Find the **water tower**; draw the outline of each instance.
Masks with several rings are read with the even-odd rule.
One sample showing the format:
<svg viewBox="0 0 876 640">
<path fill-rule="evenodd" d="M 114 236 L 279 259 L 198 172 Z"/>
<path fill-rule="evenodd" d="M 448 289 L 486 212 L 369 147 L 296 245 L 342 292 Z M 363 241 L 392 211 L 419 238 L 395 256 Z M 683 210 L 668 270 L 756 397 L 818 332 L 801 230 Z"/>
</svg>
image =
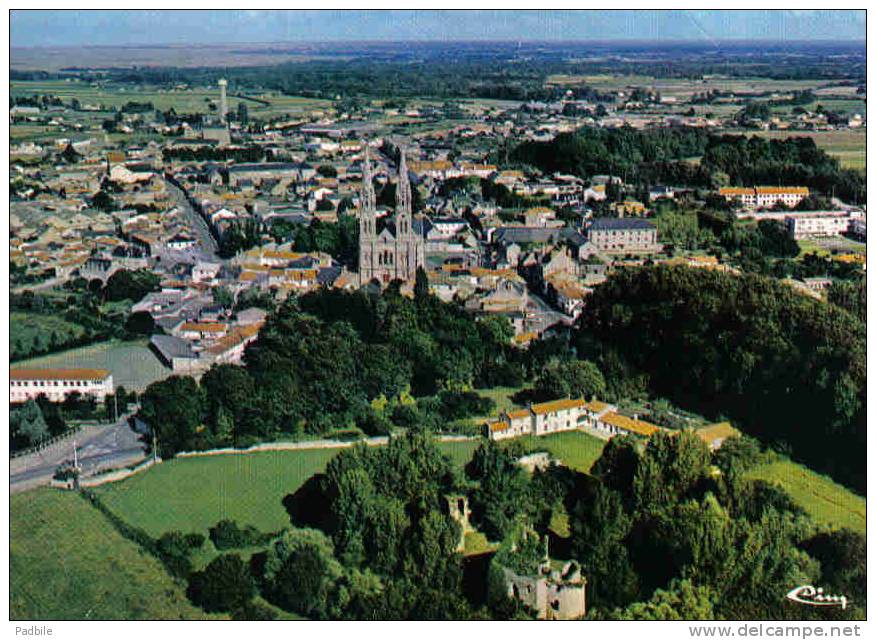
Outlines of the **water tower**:
<svg viewBox="0 0 876 640">
<path fill-rule="evenodd" d="M 224 124 L 227 120 L 227 114 L 228 110 L 227 105 L 227 80 L 223 78 L 224 79 L 219 79 L 218 83 L 220 91 L 220 119 Z"/>
</svg>

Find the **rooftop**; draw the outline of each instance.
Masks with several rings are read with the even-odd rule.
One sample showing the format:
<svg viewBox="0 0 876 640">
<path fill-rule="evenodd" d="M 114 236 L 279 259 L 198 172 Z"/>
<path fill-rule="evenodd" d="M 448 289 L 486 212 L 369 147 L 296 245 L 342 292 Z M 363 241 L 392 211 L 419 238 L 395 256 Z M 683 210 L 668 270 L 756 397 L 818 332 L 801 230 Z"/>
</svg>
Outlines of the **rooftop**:
<svg viewBox="0 0 876 640">
<path fill-rule="evenodd" d="M 558 400 L 532 405 L 531 409 L 534 414 L 546 414 L 581 407 L 585 405 L 585 401 L 582 399 L 562 399 Z"/>
<path fill-rule="evenodd" d="M 104 380 L 111 375 L 109 370 L 103 369 L 75 368 L 68 369 L 52 368 L 40 369 L 23 368 L 19 369 L 10 369 L 10 380 Z"/>
<path fill-rule="evenodd" d="M 593 222 L 590 228 L 591 231 L 614 230 L 649 230 L 656 228 L 651 222 L 645 220 L 632 218 L 596 218 Z"/>
<path fill-rule="evenodd" d="M 649 437 L 661 429 L 657 426 L 647 422 L 629 417 L 615 412 L 610 412 L 600 419 L 605 423 L 633 433 Z"/>
</svg>

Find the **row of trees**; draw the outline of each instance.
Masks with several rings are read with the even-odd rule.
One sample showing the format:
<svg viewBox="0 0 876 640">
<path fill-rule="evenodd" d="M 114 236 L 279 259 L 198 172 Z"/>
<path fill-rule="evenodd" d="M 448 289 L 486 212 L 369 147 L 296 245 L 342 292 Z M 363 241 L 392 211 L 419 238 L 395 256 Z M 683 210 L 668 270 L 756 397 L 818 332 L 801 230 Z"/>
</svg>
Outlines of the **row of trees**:
<svg viewBox="0 0 876 640">
<path fill-rule="evenodd" d="M 820 149 L 809 136 L 767 140 L 758 136 L 716 135 L 699 128 L 684 128 L 637 130 L 631 128 L 609 129 L 586 127 L 572 133 L 562 134 L 548 142 L 523 142 L 514 149 L 510 157 L 512 161 L 536 167 L 547 172 L 560 171 L 586 177 L 598 174 L 612 174 L 632 184 L 669 184 L 692 187 L 715 187 L 731 184 L 750 186 L 768 184 L 801 185 L 850 202 L 861 203 L 866 202 L 866 184 L 862 172 L 841 168 L 837 160 Z M 685 159 L 701 156 L 700 163 L 691 163 Z"/>
</svg>

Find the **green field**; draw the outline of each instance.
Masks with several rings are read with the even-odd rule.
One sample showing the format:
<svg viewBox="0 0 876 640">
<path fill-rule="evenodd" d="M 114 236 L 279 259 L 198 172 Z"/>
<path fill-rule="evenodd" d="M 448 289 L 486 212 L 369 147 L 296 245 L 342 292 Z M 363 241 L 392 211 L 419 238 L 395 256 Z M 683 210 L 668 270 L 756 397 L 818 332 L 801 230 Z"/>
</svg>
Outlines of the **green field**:
<svg viewBox="0 0 876 640">
<path fill-rule="evenodd" d="M 864 534 L 866 533 L 866 500 L 828 478 L 789 460 L 781 460 L 758 466 L 747 472 L 746 477 L 774 482 L 779 485 L 801 506 L 808 512 L 815 522 L 834 528 L 846 527 Z"/>
<path fill-rule="evenodd" d="M 59 316 L 17 312 L 11 312 L 10 317 L 10 333 L 9 338 L 12 355 L 17 358 L 19 354 L 27 355 L 31 353 L 35 338 L 42 341 L 43 346 L 48 346 L 54 334 L 59 344 L 64 344 L 70 340 L 78 338 L 83 335 L 85 331 L 83 327 L 77 324 L 69 322 Z"/>
<path fill-rule="evenodd" d="M 196 87 L 188 89 L 172 90 L 107 84 L 98 86 L 78 80 L 65 81 L 59 80 L 41 81 L 15 81 L 10 83 L 11 96 L 53 95 L 68 103 L 75 97 L 82 105 L 101 105 L 106 108 L 119 107 L 128 102 L 151 102 L 156 109 L 165 111 L 172 108 L 179 113 L 210 113 L 209 103 L 218 105 L 219 93 L 216 87 Z M 233 111 L 237 109 L 240 102 L 245 102 L 252 117 L 294 116 L 305 115 L 315 110 L 322 110 L 331 106 L 330 101 L 300 97 L 269 94 L 254 97 L 270 102 L 270 107 L 248 100 L 242 100 L 233 95 L 234 91 L 231 87 L 228 98 L 228 108 Z M 106 113 L 82 111 L 75 116 L 83 118 L 106 118 Z"/>
<path fill-rule="evenodd" d="M 14 368 L 44 368 L 48 367 L 57 368 L 103 368 L 112 371 L 114 386 L 123 386 L 127 389 L 141 391 L 152 382 L 168 377 L 172 372 L 161 363 L 146 345 L 146 341 L 132 341 L 128 342 L 110 341 L 16 362 Z"/>
<path fill-rule="evenodd" d="M 18 620 L 201 619 L 211 617 L 189 603 L 182 587 L 175 583 L 157 560 L 143 551 L 134 543 L 122 537 L 104 516 L 76 494 L 49 489 L 42 489 L 10 496 L 10 618 Z"/>
<path fill-rule="evenodd" d="M 222 519 L 233 519 L 242 525 L 251 525 L 264 532 L 276 531 L 288 525 L 289 519 L 282 502 L 285 496 L 295 491 L 311 476 L 324 470 L 326 464 L 341 450 L 335 448 L 292 451 L 268 451 L 236 455 L 235 454 L 173 459 L 120 483 L 105 485 L 96 489 L 108 508 L 128 523 L 143 529 L 155 537 L 172 530 L 207 533 L 207 529 Z M 470 459 L 478 440 L 438 444 L 457 466 L 461 466 Z"/>
</svg>

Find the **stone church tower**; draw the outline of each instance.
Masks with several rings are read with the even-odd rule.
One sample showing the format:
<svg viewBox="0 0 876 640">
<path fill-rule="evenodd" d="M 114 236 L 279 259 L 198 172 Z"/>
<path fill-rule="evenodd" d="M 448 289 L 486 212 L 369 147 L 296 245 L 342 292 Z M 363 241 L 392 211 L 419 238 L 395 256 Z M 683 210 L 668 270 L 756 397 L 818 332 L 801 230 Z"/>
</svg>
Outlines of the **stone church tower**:
<svg viewBox="0 0 876 640">
<path fill-rule="evenodd" d="M 414 283 L 417 269 L 425 266 L 425 245 L 421 226 L 412 219 L 412 195 L 404 150 L 401 151 L 396 192 L 396 203 L 394 220 L 389 222 L 378 234 L 376 216 L 376 196 L 373 187 L 369 148 L 366 143 L 365 149 L 359 219 L 359 285 L 365 285 L 376 279 L 383 286 L 396 279 Z"/>
</svg>

